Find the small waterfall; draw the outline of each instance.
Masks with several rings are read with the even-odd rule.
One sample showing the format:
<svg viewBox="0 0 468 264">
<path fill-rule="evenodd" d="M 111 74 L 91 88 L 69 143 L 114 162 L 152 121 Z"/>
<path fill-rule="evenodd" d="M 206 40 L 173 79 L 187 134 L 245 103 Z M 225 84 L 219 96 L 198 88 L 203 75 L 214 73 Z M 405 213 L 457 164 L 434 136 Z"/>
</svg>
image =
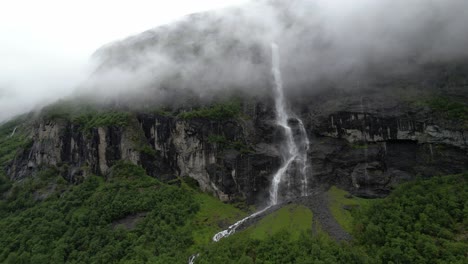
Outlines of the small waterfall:
<svg viewBox="0 0 468 264">
<path fill-rule="evenodd" d="M 283 130 L 285 139 L 280 148 L 282 159 L 282 164 L 278 170 L 274 175 L 271 184 L 269 192 L 270 198 L 269 205 L 263 209 L 254 213 L 230 226 L 226 229 L 214 235 L 212 239 L 216 242 L 235 233 L 238 227 L 247 221 L 263 213 L 280 202 L 279 191 L 281 187 L 281 183 L 285 181 L 286 176 L 288 185 L 294 180 L 288 170 L 296 169 L 296 175 L 299 174 L 301 196 L 305 196 L 308 194 L 307 190 L 308 186 L 307 171 L 308 167 L 307 152 L 309 149 L 309 140 L 305 128 L 301 119 L 297 117 L 291 118 L 287 110 L 284 96 L 282 79 L 281 77 L 279 56 L 278 47 L 274 42 L 271 46 L 272 52 L 272 73 L 274 80 L 274 91 L 275 99 L 276 121 L 277 125 Z M 297 121 L 298 131 L 294 131 L 290 124 L 291 119 Z M 190 257 L 189 264 L 194 264 L 194 260 L 199 255 L 197 254 Z"/>
<path fill-rule="evenodd" d="M 10 138 L 14 136 L 16 132 L 17 128 L 16 126 L 9 137 L 10 137 Z"/>
<path fill-rule="evenodd" d="M 191 256 L 190 255 L 188 264 L 194 264 L 195 262 L 194 263 L 195 259 L 199 256 L 199 254 L 195 254 Z"/>
<path fill-rule="evenodd" d="M 254 213 L 255 214 L 249 215 L 249 216 L 245 218 L 240 220 L 227 228 L 227 229 L 217 233 L 217 234 L 214 235 L 213 240 L 215 242 L 217 242 L 221 240 L 222 238 L 227 237 L 235 233 L 238 227 L 244 223 L 248 220 L 253 218 L 261 214 L 270 208 L 271 208 L 271 204 L 263 209 Z"/>
</svg>

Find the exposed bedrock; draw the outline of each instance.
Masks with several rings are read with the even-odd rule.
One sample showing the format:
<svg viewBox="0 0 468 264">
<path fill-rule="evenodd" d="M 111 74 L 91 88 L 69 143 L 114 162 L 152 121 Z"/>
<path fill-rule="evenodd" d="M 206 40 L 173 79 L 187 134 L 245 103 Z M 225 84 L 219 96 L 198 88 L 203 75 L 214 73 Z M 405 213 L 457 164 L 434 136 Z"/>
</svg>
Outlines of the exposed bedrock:
<svg viewBox="0 0 468 264">
<path fill-rule="evenodd" d="M 272 176 L 280 165 L 279 144 L 283 136 L 274 121 L 274 111 L 269 102 L 257 102 L 243 105 L 243 118 L 215 120 L 201 118 L 183 119 L 177 117 L 143 113 L 134 114 L 129 125 L 122 127 L 117 126 L 97 127 L 85 130 L 69 121 L 37 121 L 30 134 L 32 141 L 25 149 L 19 150 L 14 160 L 6 170 L 11 179 L 18 180 L 34 175 L 40 169 L 51 166 L 59 168 L 64 178 L 73 183 L 80 183 L 88 174 L 108 175 L 112 166 L 121 160 L 140 165 L 151 175 L 165 181 L 180 177 L 190 177 L 196 180 L 202 190 L 212 193 L 224 201 L 246 201 L 250 204 L 260 204 L 268 201 L 268 191 Z M 372 103 L 374 99 L 369 96 L 364 99 L 358 97 L 350 99 L 347 106 L 327 107 L 328 101 L 317 102 L 311 96 L 309 104 L 294 104 L 293 110 L 304 122 L 310 141 L 308 159 L 310 163 L 308 187 L 311 194 L 316 187 L 336 185 L 360 196 L 367 197 L 381 197 L 387 195 L 395 184 L 417 177 L 458 173 L 468 169 L 468 132 L 461 126 L 453 125 L 445 120 L 433 118 L 434 114 L 424 108 L 381 105 Z M 292 181 L 288 183 L 288 192 L 300 194 L 299 181 Z M 295 120 L 290 120 L 293 129 Z"/>
</svg>

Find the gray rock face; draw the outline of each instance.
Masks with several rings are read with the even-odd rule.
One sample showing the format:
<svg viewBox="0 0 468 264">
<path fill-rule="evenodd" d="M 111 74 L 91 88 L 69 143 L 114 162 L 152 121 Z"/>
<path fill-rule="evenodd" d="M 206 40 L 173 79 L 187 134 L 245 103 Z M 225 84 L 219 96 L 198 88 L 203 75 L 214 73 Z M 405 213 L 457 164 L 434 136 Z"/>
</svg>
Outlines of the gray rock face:
<svg viewBox="0 0 468 264">
<path fill-rule="evenodd" d="M 279 165 L 279 162 L 275 147 L 265 142 L 263 137 L 258 137 L 262 127 L 252 121 L 230 120 L 216 121 L 204 119 L 181 120 L 176 118 L 153 115 L 140 115 L 138 118 L 147 140 L 159 153 L 161 160 L 160 164 L 167 167 L 166 173 L 172 172 L 174 176 L 195 178 L 203 191 L 211 192 L 224 201 L 232 201 L 237 199 L 246 200 L 251 203 L 260 201 L 268 194 L 265 188 L 269 183 L 269 178 Z M 231 146 L 224 146 L 219 142 L 213 142 L 209 139 L 213 136 L 220 136 L 227 142 L 240 142 L 242 145 L 252 147 L 255 151 L 244 152 Z M 156 172 L 154 176 L 158 177 L 160 173 Z"/>
<path fill-rule="evenodd" d="M 274 114 L 270 103 L 258 102 L 244 107 L 244 115 L 249 117 L 244 119 L 211 120 L 200 118 L 185 120 L 175 117 L 141 113 L 136 115 L 127 127 L 97 127 L 85 132 L 78 126 L 68 121 L 41 121 L 31 130 L 33 144 L 19 152 L 7 171 L 11 179 L 18 180 L 33 175 L 42 168 L 49 166 L 59 167 L 67 181 L 78 183 L 91 173 L 106 176 L 112 166 L 121 159 L 142 166 L 150 175 L 166 181 L 179 177 L 191 177 L 197 181 L 202 190 L 212 193 L 224 201 L 244 200 L 251 204 L 268 201 L 268 192 L 272 176 L 279 167 L 281 162 L 277 144 L 283 137 L 274 122 Z M 294 104 L 293 111 L 303 119 L 310 139 L 310 149 L 308 153 L 310 164 L 308 187 L 311 194 L 316 188 L 336 185 L 362 197 L 381 197 L 387 195 L 395 184 L 418 177 L 459 173 L 468 169 L 466 131 L 443 120 L 438 120 L 428 111 L 423 109 L 398 107 L 390 110 L 384 105 L 368 103 L 365 108 L 359 107 L 359 98 L 347 106 L 329 107 L 330 101 L 314 102 L 307 104 Z M 290 186 L 291 193 L 288 197 L 300 196 L 294 192 L 297 186 Z M 214 136 L 222 138 L 224 142 L 212 140 Z M 369 95 L 366 102 L 372 102 L 373 98 Z"/>
<path fill-rule="evenodd" d="M 52 166 L 65 168 L 63 177 L 72 182 L 79 182 L 90 173 L 105 175 L 108 171 L 110 167 L 120 160 L 127 160 L 136 164 L 140 163 L 140 155 L 131 139 L 131 132 L 129 128 L 113 127 L 104 127 L 94 128 L 90 131 L 85 132 L 80 129 L 80 127 L 65 121 L 44 121 L 36 124 L 33 128 L 31 134 L 33 144 L 27 148 L 19 151 L 16 157 L 8 170 L 9 177 L 14 180 L 19 180 L 32 175 L 38 170 L 45 167 Z"/>
<path fill-rule="evenodd" d="M 34 175 L 41 169 L 52 166 L 59 168 L 69 182 L 80 183 L 88 174 L 107 175 L 111 167 L 121 160 L 142 166 L 148 174 L 164 181 L 172 180 L 176 177 L 190 177 L 196 180 L 202 190 L 212 193 L 223 201 L 245 200 L 251 203 L 256 203 L 268 196 L 269 178 L 279 165 L 279 160 L 272 137 L 273 131 L 267 130 L 269 121 L 253 119 L 248 121 L 237 119 L 218 121 L 199 118 L 187 120 L 159 115 L 145 114 L 136 114 L 128 126 L 124 127 L 111 126 L 93 128 L 87 132 L 69 121 L 38 121 L 31 131 L 32 145 L 18 152 L 7 172 L 11 179 L 18 180 Z M 223 142 L 212 141 L 209 137 L 221 137 Z"/>
<path fill-rule="evenodd" d="M 311 135 L 312 178 L 320 184 L 334 184 L 346 189 L 359 196 L 368 197 L 381 197 L 387 195 L 395 184 L 420 176 L 423 177 L 459 173 L 468 168 L 468 144 L 467 140 L 468 130 L 454 121 L 444 120 L 426 108 L 403 103 L 389 98 L 382 99 L 382 94 L 369 94 L 361 93 L 365 99 L 357 93 L 346 98 L 328 98 L 316 104 L 308 105 L 303 114 Z"/>
<path fill-rule="evenodd" d="M 350 143 L 365 142 L 373 143 L 391 140 L 407 140 L 416 141 L 420 143 L 439 144 L 441 143 L 454 146 L 463 149 L 468 149 L 468 142 L 467 131 L 456 131 L 449 128 L 442 127 L 432 122 L 427 123 L 427 119 L 420 119 L 416 116 L 382 116 L 359 112 L 340 112 L 330 115 L 329 120 L 324 122 L 320 130 L 320 134 L 324 136 L 344 138 Z"/>
</svg>

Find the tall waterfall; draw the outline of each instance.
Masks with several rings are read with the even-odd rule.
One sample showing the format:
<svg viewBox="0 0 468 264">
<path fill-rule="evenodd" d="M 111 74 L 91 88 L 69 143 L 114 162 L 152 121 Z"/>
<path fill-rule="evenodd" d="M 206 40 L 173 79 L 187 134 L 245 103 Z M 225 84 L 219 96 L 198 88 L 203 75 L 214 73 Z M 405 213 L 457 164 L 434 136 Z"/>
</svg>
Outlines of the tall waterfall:
<svg viewBox="0 0 468 264">
<path fill-rule="evenodd" d="M 277 125 L 283 129 L 285 138 L 280 150 L 282 157 L 282 164 L 279 170 L 274 175 L 270 189 L 270 205 L 276 205 L 279 201 L 279 192 L 280 184 L 287 179 L 288 182 L 292 181 L 292 173 L 288 173 L 288 170 L 294 169 L 296 170 L 295 175 L 299 176 L 301 196 L 306 196 L 308 183 L 307 178 L 307 152 L 309 148 L 309 141 L 302 120 L 297 117 L 291 118 L 287 110 L 284 95 L 283 86 L 280 69 L 280 64 L 278 47 L 274 42 L 272 45 L 272 72 L 274 80 L 275 101 L 276 119 Z M 297 131 L 294 131 L 290 124 L 294 120 L 297 124 Z"/>
<path fill-rule="evenodd" d="M 261 214 L 273 206 L 281 202 L 279 193 L 285 180 L 299 182 L 300 186 L 300 196 L 306 196 L 308 187 L 307 172 L 308 167 L 307 156 L 307 152 L 309 149 L 309 141 L 302 120 L 297 117 L 291 118 L 287 110 L 285 100 L 281 75 L 278 47 L 274 42 L 271 46 L 272 50 L 272 73 L 274 81 L 274 92 L 276 116 L 276 124 L 283 129 L 285 140 L 280 146 L 280 150 L 282 158 L 282 163 L 280 167 L 273 177 L 269 192 L 270 198 L 269 205 L 265 208 L 235 223 L 228 228 L 214 235 L 213 241 L 217 242 L 223 238 L 231 235 L 235 233 L 238 227 L 248 220 Z M 297 124 L 295 130 L 290 124 L 292 120 Z M 291 179 L 293 172 L 299 179 Z M 292 196 L 298 196 L 296 193 Z"/>
<path fill-rule="evenodd" d="M 280 146 L 280 150 L 282 158 L 282 163 L 280 167 L 273 177 L 269 192 L 270 196 L 269 205 L 263 209 L 254 213 L 246 218 L 242 219 L 230 226 L 225 230 L 219 232 L 213 236 L 213 241 L 216 242 L 235 233 L 238 227 L 247 221 L 263 213 L 273 206 L 281 202 L 280 191 L 284 182 L 287 181 L 289 186 L 291 182 L 300 182 L 300 196 L 307 196 L 308 183 L 307 176 L 308 163 L 307 158 L 307 152 L 309 149 L 309 140 L 304 126 L 302 120 L 297 117 L 291 117 L 287 109 L 284 96 L 283 87 L 280 69 L 280 64 L 278 46 L 274 43 L 271 44 L 272 54 L 272 73 L 274 80 L 274 90 L 276 117 L 276 124 L 283 129 L 285 140 Z M 199 254 L 195 254 L 189 257 L 188 264 L 194 264 Z M 289 188 L 288 187 L 286 194 L 291 196 Z M 295 123 L 297 127 L 292 127 L 290 123 Z M 297 194 L 293 194 L 292 196 L 297 196 Z"/>
</svg>

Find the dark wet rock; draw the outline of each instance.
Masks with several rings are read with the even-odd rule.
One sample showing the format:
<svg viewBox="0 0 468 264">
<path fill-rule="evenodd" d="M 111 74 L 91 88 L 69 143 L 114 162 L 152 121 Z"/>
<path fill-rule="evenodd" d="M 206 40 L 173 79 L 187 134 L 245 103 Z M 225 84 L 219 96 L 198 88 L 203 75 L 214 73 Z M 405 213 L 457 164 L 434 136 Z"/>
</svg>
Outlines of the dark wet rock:
<svg viewBox="0 0 468 264">
<path fill-rule="evenodd" d="M 31 130 L 32 143 L 19 151 L 14 160 L 7 168 L 7 173 L 12 180 L 19 180 L 34 175 L 45 166 L 59 167 L 64 178 L 73 183 L 79 183 L 90 174 L 106 176 L 112 166 L 121 159 L 142 166 L 149 175 L 168 183 L 178 177 L 189 177 L 195 179 L 202 190 L 212 193 L 223 201 L 244 201 L 248 204 L 264 205 L 269 199 L 269 189 L 273 175 L 281 164 L 279 144 L 285 137 L 276 125 L 272 100 L 259 100 L 243 104 L 243 118 L 216 120 L 197 118 L 185 120 L 172 116 L 144 113 L 135 114 L 129 125 L 125 127 L 112 126 L 91 128 L 88 132 L 70 121 L 39 120 Z M 310 140 L 308 178 L 307 189 L 311 191 L 318 187 L 336 185 L 356 196 L 374 198 L 387 196 L 397 184 L 416 178 L 460 173 L 468 169 L 467 130 L 456 123 L 439 118 L 429 109 L 408 104 L 374 91 L 346 93 L 332 90 L 309 97 L 302 96 L 291 103 L 292 111 L 303 121 Z M 300 194 L 301 181 L 296 179 L 294 162 L 289 170 L 292 180 L 283 182 L 279 192 L 282 200 L 289 200 Z M 296 134 L 298 120 L 292 117 L 290 123 Z M 455 93 L 466 93 L 466 90 L 456 90 Z M 213 141 L 214 136 L 220 138 L 221 142 Z"/>
</svg>

